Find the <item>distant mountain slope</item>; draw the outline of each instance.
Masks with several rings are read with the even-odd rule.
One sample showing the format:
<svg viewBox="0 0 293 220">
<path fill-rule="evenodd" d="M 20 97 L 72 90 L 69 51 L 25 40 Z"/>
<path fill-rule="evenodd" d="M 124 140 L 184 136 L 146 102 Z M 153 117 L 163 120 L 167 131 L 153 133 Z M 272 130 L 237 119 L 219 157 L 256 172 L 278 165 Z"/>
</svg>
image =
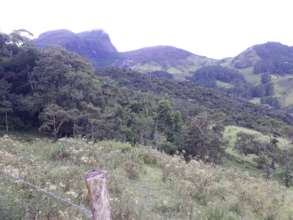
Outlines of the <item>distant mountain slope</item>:
<svg viewBox="0 0 293 220">
<path fill-rule="evenodd" d="M 218 60 L 212 59 L 194 54 L 185 50 L 169 46 L 157 46 L 144 48 L 132 51 L 119 53 L 112 43 L 108 34 L 101 30 L 95 30 L 76 34 L 67 30 L 56 30 L 47 32 L 40 35 L 39 38 L 34 40 L 35 44 L 40 47 L 53 46 L 60 46 L 77 53 L 86 58 L 97 67 L 102 67 L 109 66 L 123 68 L 128 68 L 139 72 L 146 73 L 151 77 L 157 75 L 166 78 L 174 78 L 178 80 L 192 80 L 196 83 L 205 86 L 214 88 L 220 91 L 228 92 L 237 96 L 243 97 L 255 103 L 267 104 L 276 107 L 293 107 L 293 48 L 276 42 L 270 42 L 250 47 L 235 57 Z M 267 78 L 263 75 L 269 75 L 269 81 L 264 82 L 262 78 Z M 210 72 L 214 72 L 205 76 L 205 72 Z M 239 81 L 239 74 L 243 76 Z"/>
<path fill-rule="evenodd" d="M 68 50 L 75 52 L 91 61 L 96 66 L 108 66 L 127 67 L 142 72 L 166 72 L 176 76 L 177 79 L 185 79 L 186 76 L 191 76 L 191 72 L 195 71 L 202 66 L 214 64 L 217 61 L 203 56 L 199 56 L 184 50 L 169 46 L 158 46 L 145 48 L 127 52 L 119 53 L 111 42 L 109 35 L 101 30 L 95 30 L 76 34 L 68 30 L 56 30 L 43 33 L 34 42 L 38 47 L 57 46 L 61 46 Z"/>
<path fill-rule="evenodd" d="M 206 65 L 211 65 L 217 61 L 203 56 L 196 55 L 190 52 L 184 50 L 169 46 L 156 46 L 154 47 L 149 47 L 136 50 L 128 52 L 122 53 L 122 58 L 115 64 L 121 67 L 127 67 L 141 72 L 145 72 L 162 71 L 170 73 L 176 77 L 176 78 L 183 79 L 187 76 L 191 76 L 191 72 L 195 71 L 199 68 Z"/>
<path fill-rule="evenodd" d="M 264 73 L 284 75 L 285 74 L 293 74 L 293 47 L 290 47 L 277 42 L 268 42 L 268 43 L 256 45 L 252 47 L 248 48 L 248 49 L 241 53 L 232 60 L 232 65 L 237 68 L 245 68 L 252 67 L 255 74 L 256 73 Z"/>
<path fill-rule="evenodd" d="M 259 98 L 262 103 L 267 101 L 267 100 L 274 100 L 274 102 L 278 102 L 278 105 L 282 107 L 288 107 L 293 105 L 293 47 L 288 46 L 277 42 L 270 42 L 262 44 L 255 45 L 247 49 L 241 53 L 237 56 L 228 61 L 225 65 L 227 65 L 238 70 L 245 78 L 249 83 L 253 84 L 257 87 L 258 91 L 263 85 L 262 77 L 265 75 L 269 75 L 271 79 L 270 83 L 273 89 L 272 94 L 264 96 L 260 94 Z M 268 104 L 272 104 L 270 101 Z"/>
<path fill-rule="evenodd" d="M 112 43 L 108 34 L 101 30 L 95 30 L 91 31 L 83 32 L 76 34 L 68 30 L 57 30 L 53 31 L 46 32 L 40 35 L 39 38 L 35 39 L 34 42 L 37 46 L 41 47 L 56 46 L 60 46 L 66 49 L 79 54 L 84 57 L 91 61 L 94 65 L 99 66 L 103 66 L 111 64 L 119 55 L 116 49 Z"/>
<path fill-rule="evenodd" d="M 245 99 L 241 99 L 230 95 L 221 93 L 214 90 L 199 86 L 189 81 L 183 81 L 179 82 L 173 79 L 163 79 L 159 77 L 152 77 L 133 71 L 127 69 L 111 68 L 104 68 L 102 69 L 96 69 L 96 75 L 104 77 L 108 77 L 117 82 L 118 87 L 125 87 L 133 91 L 138 91 L 150 93 L 156 96 L 165 96 L 174 100 L 177 104 L 178 109 L 182 112 L 188 114 L 196 109 L 202 109 L 199 111 L 204 111 L 223 114 L 220 118 L 228 124 L 234 124 L 238 126 L 251 128 L 263 132 L 267 132 L 267 128 L 276 128 L 275 120 L 282 122 L 280 123 L 293 124 L 293 116 L 288 114 L 284 111 L 272 109 L 265 106 L 261 106 L 248 103 Z"/>
</svg>

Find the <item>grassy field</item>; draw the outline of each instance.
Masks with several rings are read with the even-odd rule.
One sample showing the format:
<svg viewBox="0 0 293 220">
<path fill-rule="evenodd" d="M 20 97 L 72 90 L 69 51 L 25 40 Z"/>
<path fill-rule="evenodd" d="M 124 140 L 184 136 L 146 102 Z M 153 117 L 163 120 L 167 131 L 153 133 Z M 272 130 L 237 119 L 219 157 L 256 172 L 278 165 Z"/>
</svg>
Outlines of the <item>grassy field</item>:
<svg viewBox="0 0 293 220">
<path fill-rule="evenodd" d="M 259 85 L 261 80 L 261 78 L 260 74 L 257 74 L 253 73 L 253 69 L 250 67 L 251 68 L 247 68 L 241 69 L 239 70 L 241 74 L 242 74 L 246 81 L 252 84 L 253 85 Z"/>
<path fill-rule="evenodd" d="M 254 135 L 258 141 L 263 142 L 269 142 L 271 137 L 255 130 L 242 127 L 234 126 L 226 126 L 225 129 L 224 134 L 224 138 L 227 142 L 228 140 L 228 147 L 230 148 L 234 148 L 236 143 L 237 134 L 240 132 L 243 132 L 249 134 Z M 278 137 L 276 138 L 278 141 L 278 146 L 282 149 L 290 147 L 293 147 L 292 143 L 287 139 L 282 137 Z"/>
<path fill-rule="evenodd" d="M 111 142 L 88 143 L 78 139 L 62 139 L 54 143 L 49 139 L 30 136 L 10 136 L 0 138 L 0 165 L 1 169 L 0 190 L 0 219 L 19 219 L 25 214 L 25 210 L 35 213 L 38 219 L 87 219 L 80 211 L 69 205 L 65 205 L 14 180 L 5 177 L 6 174 L 16 177 L 20 177 L 29 182 L 70 201 L 75 204 L 88 207 L 84 176 L 87 171 L 94 168 L 105 169 L 108 174 L 108 185 L 110 193 L 113 219 L 197 219 L 201 220 L 224 219 L 230 220 L 243 219 L 273 219 L 288 220 L 293 218 L 293 192 L 274 181 L 268 181 L 236 167 L 217 166 L 207 165 L 197 161 L 192 161 L 187 164 L 178 156 L 171 157 L 145 146 L 133 147 L 128 144 L 110 141 Z"/>
</svg>

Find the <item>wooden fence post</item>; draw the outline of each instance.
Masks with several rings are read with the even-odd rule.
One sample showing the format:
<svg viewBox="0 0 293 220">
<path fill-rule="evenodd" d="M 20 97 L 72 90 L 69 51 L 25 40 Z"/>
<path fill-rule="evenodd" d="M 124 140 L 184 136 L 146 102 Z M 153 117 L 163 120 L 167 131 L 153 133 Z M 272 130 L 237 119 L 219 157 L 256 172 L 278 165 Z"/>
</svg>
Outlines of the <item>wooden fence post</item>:
<svg viewBox="0 0 293 220">
<path fill-rule="evenodd" d="M 101 170 L 97 171 L 98 170 L 94 170 L 90 171 L 86 174 L 85 179 L 88 191 L 88 195 L 90 203 L 90 206 L 92 214 L 92 219 L 95 220 L 111 220 L 111 212 L 109 198 L 108 190 L 107 189 L 106 172 Z"/>
</svg>

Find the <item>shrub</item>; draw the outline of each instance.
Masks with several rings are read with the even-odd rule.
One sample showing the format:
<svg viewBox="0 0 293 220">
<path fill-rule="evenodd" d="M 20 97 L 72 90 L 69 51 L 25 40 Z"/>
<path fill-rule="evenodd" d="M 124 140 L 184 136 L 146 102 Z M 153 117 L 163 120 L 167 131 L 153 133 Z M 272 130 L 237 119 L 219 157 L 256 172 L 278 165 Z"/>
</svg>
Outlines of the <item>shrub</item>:
<svg viewBox="0 0 293 220">
<path fill-rule="evenodd" d="M 174 144 L 170 142 L 166 141 L 164 142 L 159 146 L 159 150 L 160 150 L 168 154 L 174 155 L 176 152 L 177 150 L 178 152 L 178 147 Z"/>
<path fill-rule="evenodd" d="M 124 166 L 124 168 L 127 174 L 128 178 L 133 180 L 138 179 L 141 171 L 140 166 L 136 163 L 132 161 L 127 161 Z"/>
<path fill-rule="evenodd" d="M 144 164 L 151 165 L 157 165 L 157 156 L 156 158 L 153 154 L 149 153 L 144 153 L 139 156 L 142 158 L 142 159 L 144 163 Z"/>
</svg>

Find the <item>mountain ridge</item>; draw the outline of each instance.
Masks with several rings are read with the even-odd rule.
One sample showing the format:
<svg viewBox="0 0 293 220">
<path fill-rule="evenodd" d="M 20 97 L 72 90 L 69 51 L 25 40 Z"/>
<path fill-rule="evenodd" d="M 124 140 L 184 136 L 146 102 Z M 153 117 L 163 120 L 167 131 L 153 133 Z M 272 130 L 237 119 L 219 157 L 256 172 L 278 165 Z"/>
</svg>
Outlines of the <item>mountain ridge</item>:
<svg viewBox="0 0 293 220">
<path fill-rule="evenodd" d="M 77 34 L 71 31 L 64 29 L 60 29 L 46 32 L 42 34 L 36 39 L 35 38 L 33 42 L 39 47 L 48 47 L 52 46 L 54 47 L 59 46 L 63 47 L 68 50 L 76 53 L 82 56 L 91 61 L 94 65 L 99 66 L 105 66 L 110 64 L 118 55 L 118 51 L 112 43 L 108 34 L 102 30 L 96 30 L 81 32 Z"/>
<path fill-rule="evenodd" d="M 160 74 L 163 76 L 172 77 L 180 81 L 196 79 L 194 83 L 204 86 L 210 87 L 239 96 L 244 97 L 248 100 L 258 104 L 268 104 L 275 107 L 288 107 L 293 106 L 293 89 L 293 81 L 289 80 L 292 75 L 293 78 L 293 47 L 276 42 L 269 41 L 265 43 L 251 46 L 234 57 L 217 60 L 193 53 L 176 47 L 164 45 L 143 48 L 135 50 L 123 52 L 119 52 L 112 43 L 109 35 L 102 30 L 97 30 L 75 33 L 65 29 L 42 33 L 34 42 L 38 47 L 57 46 L 61 46 L 86 58 L 96 67 L 109 67 L 128 68 L 136 71 L 153 75 Z M 236 83 L 232 81 L 235 75 L 242 75 L 244 78 L 243 83 Z M 269 75 L 270 80 L 264 84 L 261 79 L 265 75 Z M 213 71 L 207 74 L 210 77 L 205 77 L 203 73 L 208 70 Z M 201 78 L 195 75 L 201 72 Z M 234 70 L 235 74 L 223 75 L 233 72 Z M 230 83 L 229 76 L 232 77 Z"/>
<path fill-rule="evenodd" d="M 50 31 L 40 34 L 38 38 L 34 39 L 35 44 L 40 47 L 57 46 L 61 46 L 86 58 L 92 62 L 97 67 L 109 66 L 128 67 L 138 71 L 145 72 L 161 71 L 168 72 L 178 77 L 177 78 L 183 79 L 188 76 L 190 76 L 190 73 L 205 65 L 216 63 L 216 60 L 203 56 L 194 54 L 194 53 L 175 47 L 166 45 L 161 45 L 123 52 L 119 52 L 112 43 L 108 34 L 101 30 L 88 31 L 79 33 L 74 33 L 71 31 L 64 29 Z M 101 42 L 100 45 L 96 43 Z"/>
</svg>

